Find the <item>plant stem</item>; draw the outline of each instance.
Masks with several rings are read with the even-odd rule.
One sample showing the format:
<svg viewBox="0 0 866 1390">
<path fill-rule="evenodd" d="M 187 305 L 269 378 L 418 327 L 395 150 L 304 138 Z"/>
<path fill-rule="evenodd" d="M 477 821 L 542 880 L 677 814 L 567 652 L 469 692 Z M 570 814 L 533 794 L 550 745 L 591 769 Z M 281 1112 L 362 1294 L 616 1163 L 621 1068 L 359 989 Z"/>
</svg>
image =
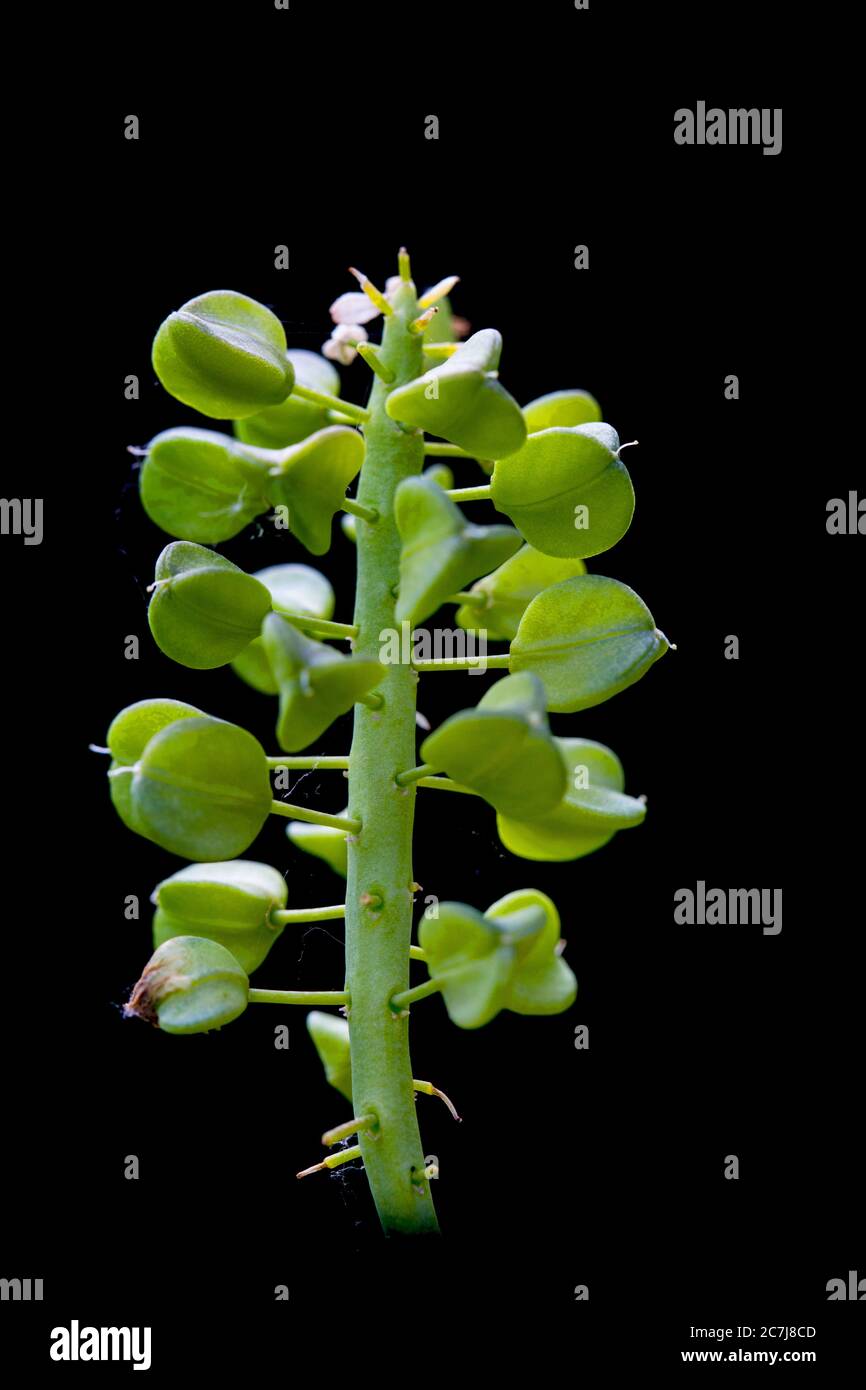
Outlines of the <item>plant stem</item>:
<svg viewBox="0 0 866 1390">
<path fill-rule="evenodd" d="M 267 757 L 268 767 L 272 770 L 283 768 L 303 770 L 307 769 L 318 770 L 347 770 L 349 766 L 349 755 L 307 755 L 299 756 L 277 755 Z"/>
<path fill-rule="evenodd" d="M 422 764 L 398 773 L 394 779 L 400 787 L 407 787 L 420 779 L 436 773 L 438 771 L 437 767 L 431 764 Z"/>
<path fill-rule="evenodd" d="M 378 514 L 374 509 L 365 507 L 361 505 L 353 498 L 346 497 L 343 502 L 342 506 L 342 510 L 355 516 L 372 524 L 378 520 Z"/>
<path fill-rule="evenodd" d="M 357 635 L 357 628 L 353 625 L 339 623 L 306 615 L 293 613 L 274 605 L 274 612 L 296 627 L 314 635 L 352 639 Z"/>
<path fill-rule="evenodd" d="M 323 825 L 337 829 L 344 830 L 351 835 L 357 835 L 361 829 L 361 822 L 357 819 L 337 816 L 315 811 L 311 809 L 284 802 L 273 800 L 271 807 L 271 813 L 313 824 Z"/>
<path fill-rule="evenodd" d="M 415 987 L 406 990 L 392 996 L 390 1003 L 391 1008 L 396 1011 L 402 1010 L 414 1003 L 439 992 L 442 986 L 442 981 L 434 977 Z"/>
<path fill-rule="evenodd" d="M 478 657 L 467 657 L 463 658 L 441 658 L 419 659 L 414 660 L 412 664 L 415 670 L 420 672 L 457 671 L 476 669 L 481 664 L 482 658 Z M 509 654 L 487 655 L 483 658 L 485 666 L 490 669 L 508 669 L 509 663 Z"/>
<path fill-rule="evenodd" d="M 355 421 L 362 422 L 368 419 L 368 413 L 364 408 L 330 395 L 301 385 L 296 380 L 291 394 L 314 403 L 339 412 L 343 415 Z"/>
<path fill-rule="evenodd" d="M 456 503 L 477 500 L 489 499 L 491 496 L 491 484 L 459 489 L 452 489 L 448 490 L 447 495 Z"/>
<path fill-rule="evenodd" d="M 387 1235 L 433 1234 L 439 1231 L 428 1182 L 423 1179 L 424 1162 L 413 1092 L 407 1018 L 396 1017 L 388 1005 L 392 995 L 408 987 L 413 885 L 412 858 L 414 791 L 402 792 L 395 783 L 396 773 L 415 764 L 415 701 L 417 678 L 409 665 L 389 664 L 380 687 L 385 703 L 376 716 L 364 707 L 356 706 L 349 781 L 349 813 L 363 822 L 363 833 L 349 843 L 346 928 L 346 986 L 353 999 L 349 1015 L 353 1096 L 357 1113 L 376 1115 L 376 1137 L 359 1136 L 365 1168 L 383 1229 Z M 380 358 L 394 374 L 394 385 L 376 378 L 370 395 L 365 457 L 358 490 L 359 501 L 378 510 L 377 526 L 357 528 L 358 560 L 355 620 L 360 632 L 354 648 L 360 654 L 378 656 L 380 632 L 397 628 L 394 593 L 399 577 L 400 540 L 394 519 L 393 495 L 400 480 L 422 472 L 424 449 L 421 432 L 403 430 L 384 413 L 388 392 L 422 373 L 423 340 L 407 330 L 417 313 L 414 285 L 405 281 L 392 297 L 393 312 L 384 322 Z M 364 893 L 382 899 L 382 910 L 373 915 L 361 906 Z"/>
<path fill-rule="evenodd" d="M 249 988 L 248 1003 L 271 1003 L 287 1005 L 299 1005 L 313 1007 L 326 1005 L 337 1006 L 346 1006 L 349 1002 L 349 995 L 343 991 L 287 991 L 253 988 Z"/>
<path fill-rule="evenodd" d="M 283 909 L 276 909 L 271 912 L 269 919 L 270 924 L 275 927 L 287 925 L 293 923 L 300 923 L 339 919 L 345 917 L 345 903 L 315 908 Z"/>
<path fill-rule="evenodd" d="M 321 1141 L 323 1145 L 327 1147 L 346 1139 L 362 1129 L 371 1129 L 375 1124 L 377 1118 L 373 1115 L 363 1115 L 334 1127 L 323 1134 Z"/>
<path fill-rule="evenodd" d="M 485 607 L 487 603 L 487 595 L 481 592 L 475 593 L 471 591 L 460 591 L 449 597 L 446 601 L 459 604 L 477 607 Z"/>
<path fill-rule="evenodd" d="M 301 1178 L 324 1169 L 332 1169 L 345 1163 L 361 1158 L 362 1154 L 359 1146 L 353 1146 L 335 1154 L 329 1155 L 321 1162 L 297 1173 L 296 1177 Z"/>
<path fill-rule="evenodd" d="M 469 459 L 475 457 L 457 445 L 425 440 L 424 447 L 425 455 L 431 456 L 461 458 Z M 429 351 L 429 347 L 424 350 Z"/>
<path fill-rule="evenodd" d="M 432 776 L 420 779 L 417 784 L 420 787 L 451 791 L 465 794 L 480 795 L 472 789 L 461 784 L 445 776 Z"/>
</svg>

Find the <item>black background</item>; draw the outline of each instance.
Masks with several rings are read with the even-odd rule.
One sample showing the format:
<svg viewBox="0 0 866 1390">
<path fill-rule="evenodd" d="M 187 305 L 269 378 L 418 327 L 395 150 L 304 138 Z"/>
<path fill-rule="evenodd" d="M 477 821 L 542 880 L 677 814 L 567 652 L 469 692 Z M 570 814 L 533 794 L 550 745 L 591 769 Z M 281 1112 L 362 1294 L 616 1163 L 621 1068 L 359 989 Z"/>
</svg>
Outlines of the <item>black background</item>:
<svg viewBox="0 0 866 1390">
<path fill-rule="evenodd" d="M 486 97 L 492 61 L 451 55 L 439 24 L 413 42 L 393 28 L 363 30 L 341 69 L 289 42 L 263 80 L 239 93 L 225 71 L 187 66 L 185 82 L 137 77 L 88 119 L 80 204 L 64 204 L 86 256 L 47 275 L 60 377 L 73 384 L 74 414 L 37 400 L 3 483 L 6 495 L 33 495 L 33 450 L 50 453 L 43 546 L 3 538 L 10 779 L 15 790 L 7 836 L 3 1274 L 45 1278 L 44 1305 L 3 1305 L 4 1340 L 45 1366 L 49 1327 L 70 1321 L 151 1325 L 160 1372 L 178 1348 L 209 1374 L 236 1361 L 272 1380 L 290 1348 L 328 1373 L 350 1373 L 393 1356 L 401 1332 L 434 1359 L 465 1343 L 478 1358 L 530 1348 L 578 1368 L 594 1347 L 613 1365 L 677 1365 L 692 1326 L 814 1324 L 820 1366 L 842 1359 L 861 1312 L 826 1300 L 826 1281 L 866 1267 L 857 1203 L 863 1170 L 857 1075 L 860 1000 L 857 824 L 841 808 L 860 766 L 851 638 L 860 613 L 854 538 L 826 535 L 826 501 L 858 485 L 828 339 L 806 322 L 834 286 L 837 264 L 801 253 L 822 231 L 803 191 L 813 170 L 815 128 L 767 77 L 612 73 L 598 16 L 557 10 L 524 34 L 531 89 L 513 59 L 495 104 Z M 206 288 L 233 287 L 273 307 L 292 346 L 320 349 L 352 263 L 382 285 L 405 242 L 419 287 L 457 272 L 454 311 L 503 333 L 502 382 L 523 402 L 562 386 L 589 388 L 624 441 L 638 500 L 632 530 L 588 567 L 633 585 L 677 649 L 614 701 L 552 725 L 611 744 L 625 765 L 628 791 L 649 799 L 647 823 L 576 864 L 535 865 L 504 853 L 490 811 L 470 798 L 418 794 L 415 873 L 426 892 L 484 907 L 510 889 L 536 885 L 557 900 L 580 993 L 571 1012 L 549 1020 L 502 1015 L 478 1034 L 456 1031 L 436 998 L 413 1014 L 413 1071 L 446 1089 L 464 1118 L 457 1126 L 435 1099 L 418 1098 L 425 1153 L 438 1155 L 441 1244 L 384 1246 L 361 1172 L 294 1180 L 320 1154 L 319 1135 L 348 1111 L 326 1084 L 301 1019 L 258 1008 L 219 1035 L 177 1040 L 121 1018 L 120 1008 L 149 953 L 148 894 L 180 862 L 126 831 L 110 809 L 98 745 L 115 711 L 136 699 L 167 694 L 248 726 L 272 752 L 274 705 L 225 671 L 198 673 L 171 664 L 149 640 L 145 589 L 165 538 L 141 513 L 128 449 L 174 423 L 205 423 L 164 394 L 149 365 L 150 340 L 168 311 Z M 673 111 L 700 98 L 721 106 L 785 106 L 784 152 L 674 146 Z M 784 930 L 675 926 L 673 892 L 696 884 L 784 888 Z M 341 987 L 340 923 L 286 930 L 255 982 L 285 988 Z M 249 851 L 288 872 L 292 906 L 337 900 L 342 881 L 289 846 L 275 821 Z M 255 526 L 221 549 L 244 569 L 309 558 L 296 541 Z M 494 677 L 423 677 L 418 704 L 432 723 L 477 700 Z M 322 567 L 337 588 L 337 619 L 350 620 L 354 550 L 338 528 Z M 345 804 L 338 772 L 302 777 L 291 797 L 334 812 Z M 342 371 L 346 397 L 363 400 L 370 373 L 361 361 Z M 321 741 L 330 752 L 349 748 L 348 717 Z M 254 33 L 266 39 L 287 16 L 254 14 Z M 141 116 L 141 141 L 122 139 L 126 113 Z M 290 1024 L 290 1051 L 274 1051 L 273 1025 Z M 141 401 L 122 399 L 126 374 L 140 375 Z M 125 895 L 141 897 L 142 921 L 124 920 Z M 482 480 L 470 462 L 456 465 L 458 487 Z M 427 112 L 440 115 L 440 141 L 422 138 Z M 590 1051 L 573 1049 L 575 1025 L 589 1025 Z M 291 270 L 273 270 L 278 243 L 289 244 Z M 586 243 L 591 270 L 573 269 L 574 246 Z M 739 1155 L 740 1180 L 724 1180 L 725 1155 Z M 127 1154 L 140 1157 L 140 1181 L 122 1177 Z M 740 660 L 723 659 L 726 635 L 740 637 Z M 141 637 L 140 660 L 123 659 L 128 634 Z M 727 374 L 739 375 L 740 400 L 723 399 Z M 312 19 L 293 8 L 298 34 L 313 37 Z"/>
</svg>

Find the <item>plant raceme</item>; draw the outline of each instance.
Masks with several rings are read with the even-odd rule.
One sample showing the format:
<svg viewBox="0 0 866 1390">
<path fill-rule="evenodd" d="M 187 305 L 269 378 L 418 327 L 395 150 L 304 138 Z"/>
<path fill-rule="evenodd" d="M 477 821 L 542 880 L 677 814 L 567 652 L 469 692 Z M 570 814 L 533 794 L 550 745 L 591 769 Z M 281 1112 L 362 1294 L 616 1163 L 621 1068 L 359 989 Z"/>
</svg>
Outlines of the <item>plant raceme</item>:
<svg viewBox="0 0 866 1390">
<path fill-rule="evenodd" d="M 147 618 L 156 644 L 173 661 L 202 672 L 227 665 L 254 691 L 277 700 L 274 755 L 242 727 L 170 698 L 141 700 L 117 714 L 108 732 L 110 798 L 127 827 L 187 862 L 154 890 L 153 953 L 125 1009 L 168 1033 L 208 1032 L 236 1019 L 251 1003 L 308 1006 L 307 1028 L 331 1084 L 353 1107 L 353 1117 L 322 1136 L 326 1147 L 356 1137 L 298 1176 L 362 1158 L 385 1233 L 422 1234 L 438 1231 L 414 1102 L 415 1093 L 448 1097 L 411 1073 L 407 1023 L 414 1004 L 438 993 L 452 1022 L 465 1030 L 484 1026 L 504 1009 L 527 1016 L 560 1013 L 575 1001 L 577 981 L 562 956 L 559 915 L 553 901 L 534 887 L 509 894 L 485 910 L 449 901 L 425 912 L 412 946 L 412 836 L 415 796 L 437 790 L 472 795 L 491 806 L 503 846 L 526 861 L 574 861 L 644 820 L 645 800 L 626 795 L 620 760 L 601 743 L 552 733 L 547 713 L 571 713 L 601 703 L 639 680 L 669 647 L 647 607 L 631 587 L 587 570 L 585 561 L 614 546 L 631 524 L 635 497 L 617 435 L 587 391 L 560 389 L 520 407 L 499 381 L 502 336 L 490 327 L 456 343 L 447 298 L 454 276 L 418 296 L 404 251 L 384 293 L 357 271 L 362 291 L 341 296 L 330 308 L 336 325 L 325 356 L 287 346 L 282 324 L 268 308 L 231 290 L 203 294 L 171 314 L 155 335 L 152 363 L 169 395 L 233 429 L 169 428 L 150 441 L 140 473 L 140 496 L 147 515 L 172 539 L 157 556 Z M 384 635 L 430 619 L 444 605 L 455 605 L 458 626 L 506 644 L 485 660 L 496 676 L 474 706 L 457 711 L 423 738 L 417 762 L 415 701 L 418 676 L 472 668 L 469 657 L 381 660 Z M 326 576 L 296 557 L 249 575 L 214 548 L 269 514 L 312 556 L 329 550 L 338 513 L 359 557 L 353 621 L 334 621 L 335 594 Z M 282 933 L 296 924 L 345 918 L 346 972 L 340 988 L 292 991 L 250 986 Z M 291 845 L 324 861 L 346 885 L 340 902 L 322 907 L 290 907 L 287 876 L 247 855 L 270 815 L 284 816 Z M 333 770 L 348 775 L 348 804 L 334 813 L 274 798 L 270 773 L 283 768 Z M 334 361 L 361 358 L 375 375 L 366 407 L 343 399 Z M 348 754 L 305 753 L 350 709 L 355 734 Z M 485 481 L 455 489 L 453 469 L 475 458 Z M 461 504 L 489 502 L 507 522 L 470 520 Z M 363 325 L 382 316 L 382 343 L 372 344 Z"/>
</svg>

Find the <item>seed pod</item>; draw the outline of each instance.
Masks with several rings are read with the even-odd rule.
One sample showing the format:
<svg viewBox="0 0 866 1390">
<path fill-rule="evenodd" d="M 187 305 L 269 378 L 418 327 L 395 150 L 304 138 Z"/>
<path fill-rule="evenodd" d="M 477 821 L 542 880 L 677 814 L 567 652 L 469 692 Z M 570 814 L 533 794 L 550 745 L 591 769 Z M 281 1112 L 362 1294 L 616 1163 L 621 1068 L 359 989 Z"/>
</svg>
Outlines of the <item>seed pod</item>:
<svg viewBox="0 0 866 1390">
<path fill-rule="evenodd" d="M 389 394 L 386 405 L 388 416 L 455 443 L 474 456 L 487 459 L 504 457 L 520 448 L 526 437 L 526 426 L 520 407 L 496 379 L 502 344 L 501 336 L 495 329 L 484 329 L 467 339 L 449 359 Z"/>
<path fill-rule="evenodd" d="M 341 715 L 349 711 L 362 695 L 367 694 L 383 678 L 384 670 L 379 660 L 343 655 L 323 643 L 310 639 L 278 615 L 271 612 L 265 620 L 261 631 L 264 648 L 280 693 L 280 707 L 276 732 L 279 745 L 286 753 L 306 749 Z"/>
<path fill-rule="evenodd" d="M 137 702 L 121 711 L 110 724 L 106 740 L 112 757 L 108 773 L 110 794 L 113 805 L 126 825 L 136 833 L 147 834 L 137 822 L 131 797 L 132 783 L 136 764 L 150 739 L 167 726 L 181 719 L 203 717 L 203 712 L 195 707 L 173 699 L 150 699 Z"/>
<path fill-rule="evenodd" d="M 241 419 L 284 401 L 294 385 L 294 370 L 286 354 L 286 338 L 280 321 L 262 304 L 232 291 L 214 291 L 190 300 L 163 322 L 154 340 L 152 357 L 154 369 L 165 389 L 178 400 L 209 417 L 224 419 Z"/>
<path fill-rule="evenodd" d="M 242 450 L 229 436 L 212 431 L 188 427 L 171 429 L 158 434 L 150 443 L 139 477 L 140 496 L 145 511 L 152 521 L 168 534 L 183 540 L 216 545 L 237 535 L 258 516 L 270 509 L 266 493 L 268 464 L 245 455 Z"/>
<path fill-rule="evenodd" d="M 543 591 L 528 605 L 510 648 L 510 671 L 531 670 L 541 678 L 547 691 L 547 709 L 558 712 L 573 712 L 601 703 L 635 682 L 667 651 L 670 645 L 640 597 L 626 585 L 604 576 L 589 574 L 561 582 Z"/>
<path fill-rule="evenodd" d="M 448 902 L 439 904 L 438 918 L 423 918 L 419 930 L 419 942 L 426 955 L 430 975 L 441 981 L 441 993 L 451 1020 L 462 1028 L 473 1029 L 483 1026 L 507 1005 L 509 985 L 519 965 L 518 942 L 526 942 L 541 932 L 545 924 L 545 914 L 537 907 L 529 907 L 498 920 L 489 919 L 467 904 Z"/>
<path fill-rule="evenodd" d="M 501 525 L 485 527 L 470 524 L 456 505 L 436 483 L 426 476 L 415 476 L 402 480 L 395 492 L 395 520 L 402 540 L 399 596 L 395 611 L 397 621 L 424 622 L 448 596 L 464 588 L 467 583 L 497 567 L 520 548 L 521 536 L 512 527 Z"/>
<path fill-rule="evenodd" d="M 584 558 L 598 554 L 616 545 L 631 524 L 635 503 L 631 477 L 615 452 L 603 440 L 618 438 L 609 426 L 588 425 L 582 428 L 551 428 L 529 435 L 521 449 L 496 462 L 491 479 L 491 497 L 498 510 L 509 516 L 530 544 L 549 556 Z"/>
<path fill-rule="evenodd" d="M 303 563 L 270 566 L 255 572 L 252 577 L 268 588 L 274 607 L 294 613 L 329 620 L 334 612 L 335 598 L 334 591 L 328 579 L 318 571 Z M 261 636 L 257 636 L 231 663 L 234 672 L 254 688 L 265 694 L 276 695 L 279 689 L 270 667 Z"/>
<path fill-rule="evenodd" d="M 421 759 L 477 792 L 501 812 L 530 820 L 556 807 L 567 789 L 564 762 L 550 732 L 546 715 L 544 687 L 538 677 L 525 673 L 499 680 L 485 693 L 475 710 L 464 710 L 449 718 L 421 744 Z"/>
<path fill-rule="evenodd" d="M 179 936 L 167 941 L 158 948 L 146 966 L 124 1009 L 124 1017 L 136 1016 L 169 1033 L 185 1034 L 206 1032 L 220 1028 L 244 1012 L 248 1003 L 248 978 L 231 953 L 218 943 L 194 936 Z"/>
<path fill-rule="evenodd" d="M 306 1018 L 307 1028 L 324 1068 L 327 1082 L 352 1102 L 352 1094 L 349 1024 L 343 1017 L 318 1011 L 311 1011 Z"/>
<path fill-rule="evenodd" d="M 213 669 L 226 664 L 240 654 L 260 633 L 262 621 L 271 609 L 271 596 L 267 588 L 217 552 L 189 542 L 177 541 L 166 547 L 157 559 L 154 590 L 148 610 L 149 627 L 159 648 L 172 659 L 193 669 Z"/>
<path fill-rule="evenodd" d="M 556 743 L 566 769 L 566 790 L 559 804 L 539 817 L 530 820 L 520 813 L 516 816 L 497 815 L 497 828 L 502 843 L 511 853 L 530 860 L 560 862 L 574 860 L 601 848 L 620 830 L 638 825 L 645 819 L 647 805 L 641 800 L 624 794 L 624 771 L 615 753 L 600 743 L 578 738 L 556 738 Z"/>
<path fill-rule="evenodd" d="M 151 899 L 157 908 L 153 923 L 154 947 L 174 937 L 191 934 L 217 942 L 230 951 L 249 976 L 264 960 L 284 928 L 271 924 L 272 911 L 286 907 L 288 893 L 286 881 L 278 871 L 266 864 L 247 859 L 189 865 L 162 881 L 155 890 Z"/>
<path fill-rule="evenodd" d="M 464 604 L 458 608 L 455 616 L 459 626 L 469 631 L 486 630 L 488 638 L 510 640 L 516 636 L 520 620 L 532 599 L 545 589 L 563 580 L 587 573 L 583 559 L 551 557 L 526 544 L 495 571 L 474 583 L 470 592 L 483 598 L 484 604 Z"/>
<path fill-rule="evenodd" d="M 232 724 L 204 716 L 177 720 L 149 740 L 134 768 L 130 790 L 134 829 L 172 853 L 197 861 L 225 861 L 245 852 L 263 826 L 273 804 L 267 760 L 260 743 L 244 729 Z"/>
<path fill-rule="evenodd" d="M 301 850 L 323 860 L 336 873 L 345 879 L 348 872 L 348 849 L 346 833 L 336 828 L 297 821 L 288 821 L 286 828 L 286 833 L 291 842 Z M 344 817 L 349 814 L 348 806 L 337 814 Z"/>
<path fill-rule="evenodd" d="M 330 424 L 328 408 L 293 394 L 277 405 L 235 423 L 234 432 L 239 440 L 261 448 L 281 449 L 301 441 Z M 286 355 L 294 370 L 295 382 L 310 389 L 338 397 L 341 385 L 339 374 L 330 362 L 319 354 L 303 349 L 289 349 Z"/>
<path fill-rule="evenodd" d="M 269 470 L 268 495 L 272 506 L 286 507 L 289 530 L 313 555 L 325 554 L 330 546 L 333 517 L 342 508 L 348 486 L 360 470 L 365 454 L 364 438 L 357 430 L 343 426 L 330 426 L 285 449 Z"/>
<path fill-rule="evenodd" d="M 548 896 L 536 889 L 526 889 L 509 893 L 488 908 L 484 917 L 494 921 L 514 921 L 518 914 L 531 910 L 540 910 L 544 915 L 544 926 L 538 934 L 525 937 L 516 943 L 518 965 L 508 986 L 506 1006 L 510 1011 L 527 1015 L 547 1015 L 559 1013 L 571 1006 L 577 994 L 577 981 L 571 969 L 557 952 L 560 939 L 560 917 L 555 905 Z"/>
<path fill-rule="evenodd" d="M 600 404 L 587 392 L 575 389 L 551 392 L 535 399 L 522 408 L 527 430 L 531 434 L 553 427 L 571 427 L 602 420 Z"/>
</svg>

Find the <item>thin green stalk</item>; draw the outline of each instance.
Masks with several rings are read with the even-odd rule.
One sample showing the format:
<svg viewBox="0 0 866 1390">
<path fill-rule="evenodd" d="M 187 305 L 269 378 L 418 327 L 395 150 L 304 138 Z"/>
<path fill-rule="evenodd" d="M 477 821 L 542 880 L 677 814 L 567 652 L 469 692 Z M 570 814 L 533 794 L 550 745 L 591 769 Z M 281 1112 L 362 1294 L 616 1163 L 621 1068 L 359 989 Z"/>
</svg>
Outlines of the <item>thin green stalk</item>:
<svg viewBox="0 0 866 1390">
<path fill-rule="evenodd" d="M 306 755 L 300 756 L 277 755 L 266 757 L 269 769 L 274 770 L 284 768 L 292 770 L 347 770 L 349 766 L 349 755 Z"/>
<path fill-rule="evenodd" d="M 487 669 L 508 669 L 509 663 L 509 654 L 489 655 L 482 657 L 444 658 L 416 659 L 412 663 L 415 670 L 421 672 L 458 671 L 476 669 L 483 662 Z"/>
<path fill-rule="evenodd" d="M 292 923 L 302 923 L 345 918 L 345 904 L 336 904 L 317 908 L 275 909 L 271 912 L 269 919 L 270 925 L 275 927 L 288 925 Z"/>
<path fill-rule="evenodd" d="M 432 1234 L 438 1230 L 418 1127 L 409 1052 L 408 1019 L 394 1015 L 389 998 L 408 987 L 413 894 L 412 837 L 415 795 L 396 786 L 395 774 L 415 764 L 415 697 L 417 678 L 409 665 L 389 664 L 379 688 L 385 701 L 377 714 L 357 705 L 349 777 L 349 814 L 364 823 L 361 834 L 349 842 L 346 929 L 347 989 L 352 999 L 349 1015 L 353 1097 L 357 1113 L 376 1115 L 377 1134 L 358 1136 L 366 1171 L 384 1232 L 389 1235 Z M 360 527 L 357 533 L 356 652 L 378 657 L 382 630 L 397 629 L 394 594 L 399 578 L 400 539 L 394 519 L 394 492 L 400 481 L 423 470 L 424 448 L 422 434 L 403 430 L 384 413 L 389 392 L 422 373 L 423 341 L 407 328 L 418 313 L 413 283 L 404 281 L 392 298 L 393 313 L 384 321 L 380 359 L 394 375 L 393 385 L 377 378 L 373 385 L 365 434 L 367 445 L 357 500 L 376 509 L 380 519 L 374 527 Z M 383 907 L 373 915 L 363 908 L 363 895 L 380 897 Z"/>
<path fill-rule="evenodd" d="M 274 800 L 271 805 L 271 813 L 312 824 L 316 824 L 346 831 L 349 835 L 357 835 L 361 829 L 361 824 L 360 820 L 327 814 L 293 804 Z"/>
<path fill-rule="evenodd" d="M 271 1003 L 285 1005 L 299 1005 L 313 1007 L 326 1006 L 346 1006 L 349 1002 L 349 995 L 343 991 L 286 991 L 254 988 L 250 988 L 248 995 L 248 1003 Z"/>
<path fill-rule="evenodd" d="M 274 611 L 294 626 L 311 634 L 328 637 L 354 639 L 357 631 L 354 626 L 317 618 L 309 615 L 297 614 L 283 609 L 278 606 L 274 606 Z"/>
<path fill-rule="evenodd" d="M 390 1004 L 391 1008 L 396 1011 L 404 1010 L 412 1004 L 439 992 L 442 987 L 442 981 L 434 977 L 415 987 L 401 992 L 391 997 Z"/>
<path fill-rule="evenodd" d="M 477 500 L 485 500 L 491 498 L 491 484 L 457 489 L 450 489 L 447 494 L 452 500 L 458 503 Z"/>
</svg>

